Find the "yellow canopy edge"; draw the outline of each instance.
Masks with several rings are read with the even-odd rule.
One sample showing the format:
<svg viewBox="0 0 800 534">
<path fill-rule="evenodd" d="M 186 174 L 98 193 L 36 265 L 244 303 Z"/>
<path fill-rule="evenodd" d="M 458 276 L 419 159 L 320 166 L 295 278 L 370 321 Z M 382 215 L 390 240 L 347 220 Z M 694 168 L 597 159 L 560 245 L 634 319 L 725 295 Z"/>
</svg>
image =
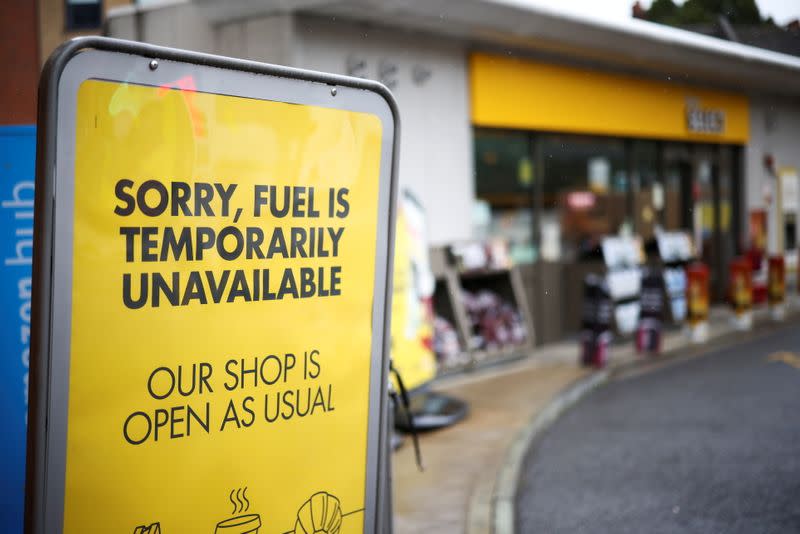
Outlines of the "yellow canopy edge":
<svg viewBox="0 0 800 534">
<path fill-rule="evenodd" d="M 472 121 L 475 126 L 577 133 L 718 143 L 745 144 L 749 137 L 749 110 L 746 96 L 738 94 L 687 86 L 667 80 L 663 81 L 546 63 L 528 59 L 474 52 L 470 58 L 470 73 Z"/>
</svg>

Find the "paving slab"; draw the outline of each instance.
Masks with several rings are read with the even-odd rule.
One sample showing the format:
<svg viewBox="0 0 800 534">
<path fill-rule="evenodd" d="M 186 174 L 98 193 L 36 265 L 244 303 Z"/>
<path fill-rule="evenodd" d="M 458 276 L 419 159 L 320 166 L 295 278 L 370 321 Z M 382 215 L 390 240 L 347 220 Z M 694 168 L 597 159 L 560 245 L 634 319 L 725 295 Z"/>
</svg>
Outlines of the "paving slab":
<svg viewBox="0 0 800 534">
<path fill-rule="evenodd" d="M 576 365 L 576 348 L 573 343 L 570 350 L 570 362 L 560 361 L 558 347 L 540 361 L 532 357 L 494 369 L 438 383 L 435 389 L 466 401 L 471 408 L 467 419 L 451 427 L 421 435 L 420 440 L 425 472 L 418 471 L 410 441 L 393 455 L 394 510 L 396 534 L 408 534 L 426 532 L 458 533 L 467 531 L 467 512 L 473 491 L 479 486 L 490 491 L 493 484 L 479 484 L 497 473 L 507 448 L 516 434 L 557 392 L 591 372 Z"/>
</svg>

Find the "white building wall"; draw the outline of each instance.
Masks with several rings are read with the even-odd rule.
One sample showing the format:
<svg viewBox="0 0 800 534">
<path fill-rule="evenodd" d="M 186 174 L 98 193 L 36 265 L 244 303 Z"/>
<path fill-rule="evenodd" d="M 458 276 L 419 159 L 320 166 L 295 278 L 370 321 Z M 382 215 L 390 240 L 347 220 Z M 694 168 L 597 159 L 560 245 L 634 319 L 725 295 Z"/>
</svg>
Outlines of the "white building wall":
<svg viewBox="0 0 800 534">
<path fill-rule="evenodd" d="M 426 208 L 430 242 L 434 245 L 470 238 L 474 189 L 473 155 L 468 88 L 467 54 L 464 42 L 343 21 L 287 14 L 268 14 L 224 21 L 213 21 L 204 17 L 208 14 L 191 2 L 140 12 L 138 22 L 133 14 L 111 17 L 109 35 L 152 43 L 260 61 L 379 80 L 392 90 L 399 105 L 401 121 L 399 177 L 401 187 L 409 189 Z"/>
<path fill-rule="evenodd" d="M 258 17 L 219 21 L 207 18 L 210 12 L 191 2 L 176 2 L 172 4 L 155 6 L 151 9 L 138 9 L 127 6 L 114 10 L 108 21 L 108 34 L 113 37 L 141 41 L 153 44 L 277 64 L 288 64 L 292 63 L 293 37 L 293 16 L 286 14 L 263 15 Z"/>
<path fill-rule="evenodd" d="M 217 42 L 216 53 L 227 56 L 257 61 L 292 66 L 295 62 L 295 55 L 294 16 L 287 14 L 277 14 L 249 19 L 242 19 L 217 25 L 215 29 Z"/>
<path fill-rule="evenodd" d="M 440 244 L 469 238 L 471 234 L 471 212 L 474 199 L 473 157 L 468 88 L 467 55 L 464 45 L 459 42 L 381 28 L 304 17 L 296 19 L 295 30 L 297 46 L 294 66 L 379 80 L 391 89 L 397 100 L 401 119 L 401 134 L 399 172 L 400 185 L 412 191 L 426 209 L 431 244 Z"/>
<path fill-rule="evenodd" d="M 147 43 L 191 50 L 199 52 L 214 53 L 216 48 L 216 42 L 214 29 L 205 16 L 201 8 L 194 3 L 174 2 L 166 2 L 152 9 L 138 9 L 134 6 L 125 6 L 115 9 L 110 13 L 107 30 L 110 37 L 141 41 Z"/>
<path fill-rule="evenodd" d="M 772 155 L 775 170 L 790 167 L 800 171 L 800 103 L 795 103 L 771 97 L 753 97 L 750 104 L 750 140 L 745 149 L 746 205 L 747 212 L 753 209 L 769 209 L 769 250 L 776 253 L 780 247 L 780 233 L 775 231 L 777 224 L 784 224 L 774 210 L 777 184 L 775 180 L 770 174 L 764 164 L 765 156 Z M 768 206 L 765 201 L 765 187 L 772 192 L 772 206 Z"/>
</svg>

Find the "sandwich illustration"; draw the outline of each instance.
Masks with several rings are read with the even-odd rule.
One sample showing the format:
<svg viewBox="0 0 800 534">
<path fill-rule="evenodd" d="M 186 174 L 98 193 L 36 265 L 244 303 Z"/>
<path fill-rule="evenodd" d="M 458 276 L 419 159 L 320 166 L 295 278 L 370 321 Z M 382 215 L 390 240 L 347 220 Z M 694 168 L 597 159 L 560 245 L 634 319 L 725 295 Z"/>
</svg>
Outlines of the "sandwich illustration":
<svg viewBox="0 0 800 534">
<path fill-rule="evenodd" d="M 134 530 L 133 534 L 161 534 L 160 523 L 156 522 L 149 525 L 145 525 L 137 526 Z"/>
</svg>

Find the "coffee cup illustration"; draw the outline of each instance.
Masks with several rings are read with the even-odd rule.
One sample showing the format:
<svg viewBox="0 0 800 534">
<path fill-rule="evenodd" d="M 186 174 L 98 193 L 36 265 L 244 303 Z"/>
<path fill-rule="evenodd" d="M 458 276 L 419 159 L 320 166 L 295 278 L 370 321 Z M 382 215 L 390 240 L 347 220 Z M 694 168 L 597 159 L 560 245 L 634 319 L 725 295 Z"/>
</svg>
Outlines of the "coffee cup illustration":
<svg viewBox="0 0 800 534">
<path fill-rule="evenodd" d="M 250 503 L 246 495 L 247 487 L 232 490 L 229 496 L 229 500 L 233 505 L 232 513 L 234 517 L 221 521 L 216 525 L 215 534 L 257 534 L 261 526 L 261 519 L 259 514 L 249 513 L 242 513 L 248 511 L 250 507 Z"/>
<path fill-rule="evenodd" d="M 244 514 L 219 522 L 215 529 L 215 534 L 257 534 L 261 525 L 261 520 L 259 514 Z"/>
</svg>

